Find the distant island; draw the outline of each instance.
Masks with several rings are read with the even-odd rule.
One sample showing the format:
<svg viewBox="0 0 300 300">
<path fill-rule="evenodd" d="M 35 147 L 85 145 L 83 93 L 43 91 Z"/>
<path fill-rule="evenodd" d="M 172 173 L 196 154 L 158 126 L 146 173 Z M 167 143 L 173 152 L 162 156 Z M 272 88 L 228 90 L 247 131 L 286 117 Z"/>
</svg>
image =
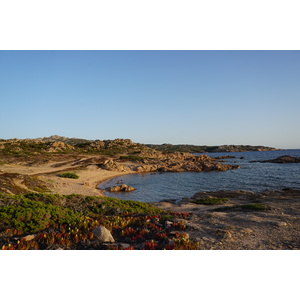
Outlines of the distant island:
<svg viewBox="0 0 300 300">
<path fill-rule="evenodd" d="M 192 153 L 207 153 L 230 152 L 236 152 L 259 151 L 269 151 L 280 150 L 272 147 L 261 146 L 241 145 L 233 145 L 211 146 L 206 146 L 188 145 L 179 144 L 181 145 L 164 144 L 160 145 L 151 144 L 147 144 L 145 145 L 156 150 L 161 151 L 164 153 L 175 152 L 173 151 Z"/>
</svg>

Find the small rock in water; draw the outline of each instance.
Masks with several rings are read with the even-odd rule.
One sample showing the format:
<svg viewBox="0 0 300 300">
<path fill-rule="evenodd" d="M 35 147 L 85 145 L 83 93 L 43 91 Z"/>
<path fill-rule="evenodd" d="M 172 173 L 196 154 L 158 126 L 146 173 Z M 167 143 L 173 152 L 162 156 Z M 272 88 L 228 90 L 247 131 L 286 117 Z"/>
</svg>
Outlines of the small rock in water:
<svg viewBox="0 0 300 300">
<path fill-rule="evenodd" d="M 130 192 L 135 190 L 136 189 L 132 187 L 125 184 L 121 184 L 123 185 L 109 187 L 105 190 L 108 190 L 110 192 Z"/>
</svg>

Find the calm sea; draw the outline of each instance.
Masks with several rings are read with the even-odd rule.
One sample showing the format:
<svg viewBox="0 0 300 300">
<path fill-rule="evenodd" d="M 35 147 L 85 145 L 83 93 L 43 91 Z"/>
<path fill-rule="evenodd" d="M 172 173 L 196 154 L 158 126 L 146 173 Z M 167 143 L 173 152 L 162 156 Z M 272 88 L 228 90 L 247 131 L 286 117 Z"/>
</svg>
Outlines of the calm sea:
<svg viewBox="0 0 300 300">
<path fill-rule="evenodd" d="M 300 157 L 300 149 L 295 150 L 268 151 L 260 152 L 247 152 L 225 153 L 208 153 L 209 156 L 214 157 L 224 155 L 231 155 L 237 157 L 232 159 L 226 159 L 224 163 L 240 165 L 240 169 L 230 170 L 223 172 L 191 172 L 169 173 L 151 173 L 126 175 L 115 178 L 104 183 L 99 186 L 100 190 L 110 186 L 117 185 L 117 181 L 122 180 L 122 183 L 135 187 L 135 191 L 128 193 L 114 193 L 104 192 L 108 196 L 126 200 L 136 200 L 144 202 L 155 202 L 170 199 L 174 199 L 179 200 L 185 197 L 190 197 L 199 191 L 238 190 L 262 191 L 268 189 L 272 189 L 293 188 L 300 189 L 300 163 L 290 164 L 264 163 L 250 163 L 250 161 L 257 160 L 267 160 L 276 158 L 283 155 L 288 155 Z M 239 158 L 244 156 L 244 160 Z"/>
</svg>

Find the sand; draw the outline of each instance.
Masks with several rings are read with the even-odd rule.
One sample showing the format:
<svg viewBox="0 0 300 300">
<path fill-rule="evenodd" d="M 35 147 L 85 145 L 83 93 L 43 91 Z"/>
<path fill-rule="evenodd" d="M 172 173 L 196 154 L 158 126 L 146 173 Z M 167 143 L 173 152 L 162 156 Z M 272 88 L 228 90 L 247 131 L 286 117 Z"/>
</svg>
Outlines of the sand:
<svg viewBox="0 0 300 300">
<path fill-rule="evenodd" d="M 128 172 L 109 171 L 99 168 L 95 163 L 84 167 L 75 167 L 72 165 L 73 161 L 62 161 L 63 166 L 57 167 L 53 167 L 55 164 L 51 162 L 41 165 L 29 166 L 25 164 L 2 164 L 0 167 L 0 173 L 16 173 L 24 175 L 34 175 L 46 183 L 47 187 L 51 192 L 65 195 L 74 194 L 79 194 L 91 196 L 103 196 L 103 191 L 97 188 L 102 183 L 112 178 L 127 174 L 135 173 L 134 171 Z M 70 170 L 79 176 L 79 179 L 63 178 L 56 176 L 61 172 L 65 172 Z"/>
</svg>

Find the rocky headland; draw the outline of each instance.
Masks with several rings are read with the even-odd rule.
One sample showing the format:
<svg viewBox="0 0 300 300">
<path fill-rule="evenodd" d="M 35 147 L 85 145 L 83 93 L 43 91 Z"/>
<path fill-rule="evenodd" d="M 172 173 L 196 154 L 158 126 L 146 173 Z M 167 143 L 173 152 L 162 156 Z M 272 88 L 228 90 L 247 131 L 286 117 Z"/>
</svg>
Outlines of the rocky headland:
<svg viewBox="0 0 300 300">
<path fill-rule="evenodd" d="M 237 152 L 260 151 L 269 151 L 280 150 L 272 147 L 261 146 L 241 145 L 230 145 L 212 146 L 208 146 L 186 145 L 179 145 L 165 144 L 159 145 L 151 144 L 147 144 L 148 147 L 167 153 L 175 151 L 191 153 L 208 153 L 231 152 Z"/>
<path fill-rule="evenodd" d="M 129 139 L 101 140 L 90 141 L 72 138 L 70 144 L 68 139 L 56 136 L 48 138 L 32 140 L 31 139 L 21 140 L 0 140 L 0 180 L 4 183 L 0 187 L 0 191 L 14 193 L 33 192 L 32 185 L 27 185 L 29 181 L 19 180 L 20 176 L 29 176 L 34 182 L 43 181 L 43 188 L 37 187 L 37 191 L 43 190 L 67 194 L 78 193 L 92 195 L 98 195 L 102 193 L 96 186 L 101 182 L 115 176 L 132 173 L 161 172 L 195 172 L 224 171 L 239 168 L 239 165 L 231 165 L 222 163 L 206 155 L 196 155 L 180 152 L 165 153 L 134 142 Z M 63 178 L 56 176 L 63 172 L 76 172 L 79 178 L 75 180 L 71 178 Z"/>
</svg>

